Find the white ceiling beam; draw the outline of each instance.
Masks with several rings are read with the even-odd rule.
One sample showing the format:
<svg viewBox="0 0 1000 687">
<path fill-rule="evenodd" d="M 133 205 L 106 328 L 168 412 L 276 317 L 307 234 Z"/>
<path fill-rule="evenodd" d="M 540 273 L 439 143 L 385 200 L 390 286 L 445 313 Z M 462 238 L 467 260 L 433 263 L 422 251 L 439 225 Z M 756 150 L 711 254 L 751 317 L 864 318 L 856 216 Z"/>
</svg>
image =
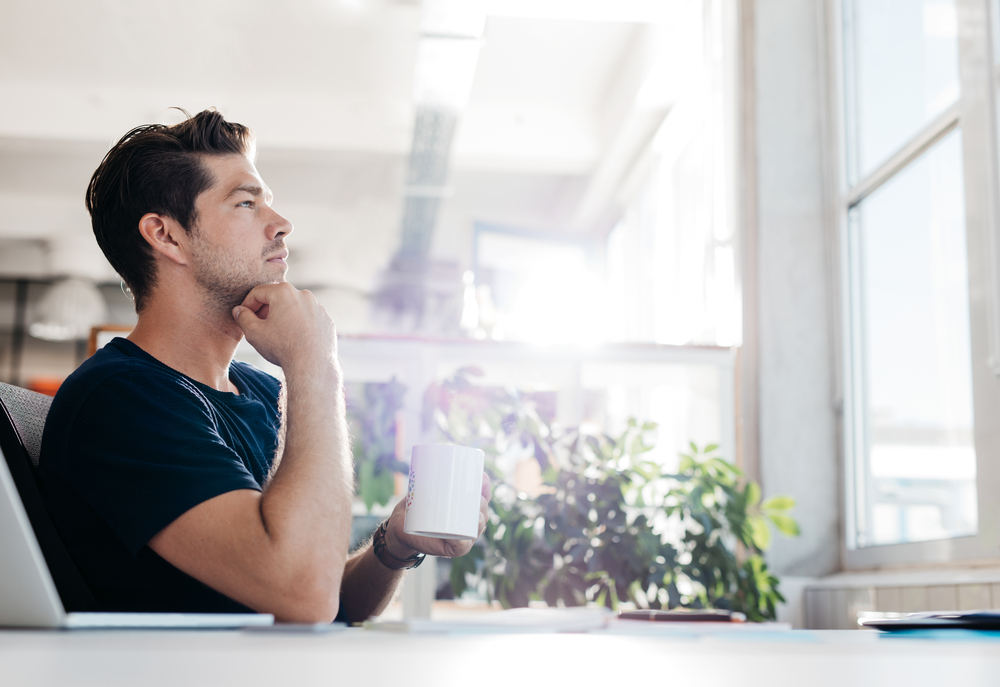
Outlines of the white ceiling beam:
<svg viewBox="0 0 1000 687">
<path fill-rule="evenodd" d="M 0 108 L 0 137 L 92 141 L 111 144 L 136 124 L 151 122 L 177 122 L 183 117 L 170 106 L 181 106 L 193 113 L 214 106 L 229 119 L 245 123 L 253 129 L 261 145 L 278 148 L 355 151 L 396 154 L 406 154 L 409 150 L 414 108 L 409 94 L 375 94 L 367 98 L 342 98 L 332 90 L 324 91 L 283 93 L 278 97 L 269 92 L 210 93 L 194 91 L 122 88 L 53 87 L 40 83 L 8 83 L 4 85 L 4 101 L 13 105 Z"/>
</svg>

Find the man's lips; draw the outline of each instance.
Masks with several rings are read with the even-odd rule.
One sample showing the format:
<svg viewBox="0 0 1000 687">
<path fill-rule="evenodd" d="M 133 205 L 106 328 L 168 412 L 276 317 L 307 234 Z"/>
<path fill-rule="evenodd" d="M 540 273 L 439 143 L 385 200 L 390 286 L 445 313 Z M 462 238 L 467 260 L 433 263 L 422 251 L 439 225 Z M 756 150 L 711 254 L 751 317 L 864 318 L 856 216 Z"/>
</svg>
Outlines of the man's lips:
<svg viewBox="0 0 1000 687">
<path fill-rule="evenodd" d="M 274 255 L 266 259 L 267 262 L 285 262 L 289 254 L 287 250 L 282 252 Z"/>
</svg>

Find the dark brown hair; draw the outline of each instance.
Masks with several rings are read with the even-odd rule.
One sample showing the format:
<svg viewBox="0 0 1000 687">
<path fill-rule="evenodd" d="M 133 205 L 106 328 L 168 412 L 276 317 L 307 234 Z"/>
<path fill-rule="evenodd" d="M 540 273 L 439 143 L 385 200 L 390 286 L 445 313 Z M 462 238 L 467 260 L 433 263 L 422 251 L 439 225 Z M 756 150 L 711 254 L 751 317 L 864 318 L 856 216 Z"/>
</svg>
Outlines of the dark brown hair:
<svg viewBox="0 0 1000 687">
<path fill-rule="evenodd" d="M 86 194 L 86 205 L 91 217 L 94 234 L 104 254 L 132 292 L 137 313 L 143 308 L 148 291 L 155 285 L 156 275 L 152 249 L 138 231 L 139 220 L 147 213 L 153 212 L 174 218 L 187 232 L 191 231 L 196 221 L 195 198 L 215 181 L 198 157 L 204 154 L 250 154 L 253 148 L 252 132 L 243 125 L 227 121 L 215 110 L 206 110 L 192 116 L 181 110 L 189 118 L 176 125 L 149 124 L 136 127 L 123 136 L 106 155 L 91 178 Z"/>
</svg>

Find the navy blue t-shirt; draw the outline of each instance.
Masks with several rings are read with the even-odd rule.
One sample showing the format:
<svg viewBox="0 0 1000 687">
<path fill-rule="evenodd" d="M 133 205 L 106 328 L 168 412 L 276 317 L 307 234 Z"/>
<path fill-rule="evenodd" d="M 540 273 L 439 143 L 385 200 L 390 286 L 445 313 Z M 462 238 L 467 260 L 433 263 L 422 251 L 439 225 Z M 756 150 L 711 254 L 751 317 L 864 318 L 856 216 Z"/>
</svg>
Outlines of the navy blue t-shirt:
<svg viewBox="0 0 1000 687">
<path fill-rule="evenodd" d="M 277 450 L 280 421 L 278 408 L 279 380 L 244 363 L 232 362 L 228 374 L 240 394 L 218 391 L 169 368 L 126 339 L 116 338 L 84 363 L 60 386 L 46 421 L 39 464 L 45 499 L 56 525 L 103 611 L 236 612 L 249 610 L 172 566 L 148 547 L 150 539 L 190 508 L 225 492 L 240 489 L 262 490 Z"/>
</svg>

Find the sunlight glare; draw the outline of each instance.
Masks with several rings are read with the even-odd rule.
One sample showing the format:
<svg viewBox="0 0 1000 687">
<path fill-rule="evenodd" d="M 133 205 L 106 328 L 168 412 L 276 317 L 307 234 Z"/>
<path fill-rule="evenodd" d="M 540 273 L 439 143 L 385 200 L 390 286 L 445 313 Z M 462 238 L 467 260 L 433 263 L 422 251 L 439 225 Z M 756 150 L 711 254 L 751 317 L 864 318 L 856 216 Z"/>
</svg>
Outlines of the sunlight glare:
<svg viewBox="0 0 1000 687">
<path fill-rule="evenodd" d="M 582 256 L 569 254 L 551 256 L 549 260 L 537 263 L 527 272 L 517 290 L 513 305 L 506 314 L 502 327 L 509 338 L 539 344 L 559 344 L 596 345 L 605 342 L 608 317 L 607 299 L 602 279 L 586 266 Z"/>
</svg>

